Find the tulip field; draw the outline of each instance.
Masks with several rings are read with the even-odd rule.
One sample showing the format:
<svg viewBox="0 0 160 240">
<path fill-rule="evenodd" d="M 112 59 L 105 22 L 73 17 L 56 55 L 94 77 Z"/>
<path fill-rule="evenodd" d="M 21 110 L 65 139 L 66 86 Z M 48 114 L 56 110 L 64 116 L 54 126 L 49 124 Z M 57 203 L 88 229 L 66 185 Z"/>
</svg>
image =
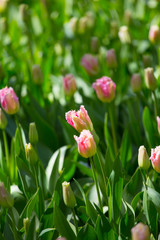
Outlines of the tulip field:
<svg viewBox="0 0 160 240">
<path fill-rule="evenodd" d="M 160 0 L 78 0 L 38 0 L 0 0 L 0 180 L 0 240 L 127 240 L 160 240 Z"/>
</svg>

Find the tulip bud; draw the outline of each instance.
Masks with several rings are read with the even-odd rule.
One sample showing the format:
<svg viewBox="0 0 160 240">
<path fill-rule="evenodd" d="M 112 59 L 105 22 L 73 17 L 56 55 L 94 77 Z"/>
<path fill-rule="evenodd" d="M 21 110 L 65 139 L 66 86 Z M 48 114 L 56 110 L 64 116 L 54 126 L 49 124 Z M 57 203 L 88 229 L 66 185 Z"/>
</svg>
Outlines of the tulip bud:
<svg viewBox="0 0 160 240">
<path fill-rule="evenodd" d="M 96 150 L 96 144 L 93 136 L 89 130 L 83 130 L 80 135 L 79 137 L 75 136 L 74 137 L 78 145 L 78 148 L 79 154 L 85 158 L 88 158 L 93 156 L 94 154 L 95 156 Z"/>
<path fill-rule="evenodd" d="M 67 239 L 63 237 L 59 237 L 55 240 L 67 240 Z"/>
<path fill-rule="evenodd" d="M 92 37 L 91 40 L 91 51 L 95 53 L 97 53 L 99 49 L 99 41 L 97 37 Z"/>
<path fill-rule="evenodd" d="M 156 25 L 154 25 L 150 27 L 149 35 L 149 39 L 153 44 L 159 42 L 160 38 L 160 30 L 158 26 Z"/>
<path fill-rule="evenodd" d="M 64 76 L 63 79 L 63 85 L 64 91 L 66 95 L 67 96 L 71 97 L 76 91 L 77 90 L 75 77 L 71 74 L 68 74 Z"/>
<path fill-rule="evenodd" d="M 38 134 L 36 126 L 37 125 L 33 122 L 34 123 L 30 123 L 29 128 L 29 140 L 31 144 L 36 144 L 38 141 Z"/>
<path fill-rule="evenodd" d="M 127 26 L 122 26 L 122 28 L 121 26 L 118 34 L 121 42 L 124 43 L 131 43 L 131 39 L 128 28 Z"/>
<path fill-rule="evenodd" d="M 28 5 L 26 4 L 21 4 L 19 8 L 20 13 L 23 21 L 26 22 L 27 21 L 29 16 Z"/>
<path fill-rule="evenodd" d="M 11 194 L 9 194 L 9 193 L 6 189 L 4 185 L 4 183 L 0 182 L 0 206 L 8 208 L 13 207 L 14 203 L 14 200 Z"/>
<path fill-rule="evenodd" d="M 77 17 L 72 17 L 69 22 L 69 25 L 73 33 L 76 33 L 77 29 L 77 25 L 78 21 Z"/>
<path fill-rule="evenodd" d="M 95 22 L 95 17 L 93 12 L 89 11 L 87 13 L 86 11 L 87 25 L 88 28 L 92 28 L 94 26 Z"/>
<path fill-rule="evenodd" d="M 116 54 L 114 49 L 111 49 L 107 51 L 106 60 L 107 60 L 107 64 L 109 68 L 116 68 L 117 66 L 117 61 Z"/>
<path fill-rule="evenodd" d="M 84 68 L 88 74 L 94 76 L 92 75 L 97 75 L 97 74 L 99 70 L 98 61 L 97 57 L 95 57 L 90 54 L 86 54 L 82 57 L 81 62 L 81 64 Z"/>
<path fill-rule="evenodd" d="M 38 159 L 37 153 L 35 151 L 32 145 L 30 143 L 25 145 L 26 153 L 26 157 L 29 163 L 34 165 L 37 161 Z"/>
<path fill-rule="evenodd" d="M 116 38 L 118 34 L 118 22 L 114 20 L 110 22 L 110 31 L 111 37 Z"/>
<path fill-rule="evenodd" d="M 39 65 L 33 65 L 32 68 L 32 74 L 33 82 L 37 85 L 41 85 L 43 82 L 43 77 L 42 72 Z"/>
<path fill-rule="evenodd" d="M 130 10 L 128 9 L 126 9 L 124 13 L 124 18 L 126 23 L 129 24 L 131 23 L 132 19 L 132 14 Z"/>
<path fill-rule="evenodd" d="M 7 112 L 9 114 L 14 114 L 18 112 L 19 108 L 19 102 L 18 98 L 15 93 L 12 87 L 6 87 L 0 90 L 0 97 L 1 105 L 5 112 Z"/>
<path fill-rule="evenodd" d="M 154 149 L 151 149 L 151 155 L 150 159 L 152 163 L 152 165 L 155 171 L 159 173 L 160 173 L 160 146 L 158 146 Z"/>
<path fill-rule="evenodd" d="M 151 90 L 155 90 L 157 86 L 157 84 L 156 79 L 154 75 L 153 68 L 147 68 L 143 71 L 145 71 L 145 81 L 147 88 Z"/>
<path fill-rule="evenodd" d="M 101 78 L 96 80 L 96 82 L 92 84 L 92 86 L 95 90 L 98 98 L 103 102 L 111 102 L 115 97 L 116 85 L 112 80 L 111 78 L 104 76 Z"/>
<path fill-rule="evenodd" d="M 70 183 L 68 182 L 63 182 L 62 184 L 63 198 L 65 205 L 70 208 L 74 208 L 76 204 L 76 200 L 73 192 L 70 186 Z"/>
<path fill-rule="evenodd" d="M 7 6 L 8 0 L 1 0 L 0 3 L 0 13 L 4 11 L 5 10 Z"/>
<path fill-rule="evenodd" d="M 150 166 L 149 156 L 148 155 L 145 147 L 144 146 L 140 146 L 139 148 L 138 155 L 138 163 L 139 167 L 144 168 L 142 169 L 148 170 L 148 169 Z"/>
<path fill-rule="evenodd" d="M 87 18 L 85 15 L 83 18 L 82 16 L 79 20 L 78 25 L 78 33 L 81 34 L 85 33 L 87 29 Z"/>
<path fill-rule="evenodd" d="M 26 234 L 27 234 L 29 229 L 30 223 L 30 222 L 29 218 L 24 218 L 23 221 L 24 229 Z"/>
<path fill-rule="evenodd" d="M 152 65 L 152 59 L 150 55 L 143 55 L 143 63 L 145 68 L 153 66 Z"/>
<path fill-rule="evenodd" d="M 158 115 L 157 117 L 157 127 L 159 135 L 160 135 L 160 117 Z"/>
<path fill-rule="evenodd" d="M 1 108 L 0 109 L 0 129 L 5 129 L 7 125 L 7 119 Z"/>
<path fill-rule="evenodd" d="M 133 92 L 137 92 L 141 91 L 142 84 L 141 77 L 139 73 L 136 73 L 132 75 L 131 80 L 131 85 Z"/>
<path fill-rule="evenodd" d="M 131 229 L 132 239 L 133 240 L 150 240 L 150 233 L 149 228 L 148 226 L 143 224 L 144 223 L 138 223 L 136 226 Z"/>
</svg>

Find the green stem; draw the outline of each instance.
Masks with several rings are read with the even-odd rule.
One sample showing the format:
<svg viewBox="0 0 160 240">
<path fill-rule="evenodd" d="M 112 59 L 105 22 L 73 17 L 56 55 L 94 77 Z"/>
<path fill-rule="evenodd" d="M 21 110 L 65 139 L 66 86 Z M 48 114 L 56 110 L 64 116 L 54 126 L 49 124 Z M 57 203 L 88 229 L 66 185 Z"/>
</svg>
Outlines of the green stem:
<svg viewBox="0 0 160 240">
<path fill-rule="evenodd" d="M 76 229 L 76 233 L 78 236 L 78 224 L 76 218 L 75 210 L 76 209 L 72 208 L 73 217 L 74 219 L 74 224 Z"/>
<path fill-rule="evenodd" d="M 117 141 L 115 129 L 114 118 L 112 108 L 113 107 L 109 104 L 108 106 L 109 116 L 111 124 L 112 135 L 113 137 L 113 141 L 115 153 L 116 155 L 118 151 L 117 145 Z"/>
<path fill-rule="evenodd" d="M 158 108 L 156 95 L 154 90 L 153 92 L 154 100 L 154 104 L 155 116 L 155 120 L 157 118 L 158 114 Z"/>
<path fill-rule="evenodd" d="M 104 183 L 106 194 L 107 196 L 107 185 L 105 176 L 103 164 L 100 156 L 99 157 L 99 152 L 97 149 L 97 155 L 99 162 L 101 170 Z"/>
<path fill-rule="evenodd" d="M 91 168 L 92 168 L 93 178 L 96 185 L 97 194 L 98 198 L 99 204 L 100 209 L 103 211 L 103 208 L 101 199 L 99 189 L 98 183 L 97 179 L 96 174 L 94 163 L 94 161 L 93 156 L 90 160 Z"/>
<path fill-rule="evenodd" d="M 9 155 L 8 144 L 5 130 L 2 130 L 3 137 L 4 143 L 5 153 L 6 157 L 7 169 L 9 169 Z"/>
</svg>

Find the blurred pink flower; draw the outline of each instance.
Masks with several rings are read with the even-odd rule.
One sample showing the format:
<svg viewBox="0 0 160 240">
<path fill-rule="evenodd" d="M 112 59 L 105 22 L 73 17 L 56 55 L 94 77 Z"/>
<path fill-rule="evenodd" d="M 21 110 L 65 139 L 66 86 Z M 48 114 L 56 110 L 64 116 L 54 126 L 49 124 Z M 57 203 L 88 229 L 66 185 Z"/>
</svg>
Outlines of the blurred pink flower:
<svg viewBox="0 0 160 240">
<path fill-rule="evenodd" d="M 107 51 L 106 58 L 107 64 L 109 68 L 116 68 L 117 66 L 117 61 L 116 54 L 114 49 L 111 49 Z"/>
<path fill-rule="evenodd" d="M 77 88 L 76 85 L 75 77 L 71 74 L 68 74 L 64 76 L 63 79 L 63 85 L 64 91 L 67 96 L 72 96 L 75 92 Z"/>
<path fill-rule="evenodd" d="M 152 165 L 156 172 L 160 173 L 160 146 L 158 146 L 154 149 L 151 149 L 151 155 L 150 159 L 152 163 Z"/>
<path fill-rule="evenodd" d="M 132 240 L 150 240 L 150 233 L 149 228 L 148 226 L 143 224 L 144 223 L 139 223 L 131 229 L 132 236 Z"/>
<path fill-rule="evenodd" d="M 101 77 L 103 78 L 97 79 L 95 83 L 93 83 L 92 87 L 95 89 L 97 96 L 102 102 L 111 102 L 115 97 L 116 85 L 112 80 L 111 78 L 105 76 Z"/>
<path fill-rule="evenodd" d="M 149 34 L 149 40 L 153 43 L 155 43 L 159 41 L 160 39 L 160 30 L 158 26 L 157 25 L 153 25 L 150 27 Z"/>
<path fill-rule="evenodd" d="M 74 110 L 67 112 L 65 116 L 68 123 L 73 127 L 79 132 L 80 132 L 85 129 L 92 131 L 93 129 L 93 125 L 87 111 L 86 110 L 82 104 L 80 107 L 80 110 L 76 112 L 75 110 Z"/>
<path fill-rule="evenodd" d="M 158 132 L 160 135 L 160 117 L 158 115 L 157 117 L 157 126 Z"/>
<path fill-rule="evenodd" d="M 141 91 L 142 84 L 141 77 L 139 73 L 136 73 L 132 75 L 131 80 L 131 85 L 133 92 L 137 92 Z"/>
<path fill-rule="evenodd" d="M 82 57 L 81 61 L 81 65 L 85 68 L 86 72 L 90 75 L 95 75 L 97 74 L 99 70 L 98 61 L 97 57 L 94 57 L 94 56 L 90 54 L 86 54 Z"/>
<path fill-rule="evenodd" d="M 96 150 L 96 144 L 94 140 L 93 136 L 89 130 L 83 130 L 80 135 L 79 137 L 75 136 L 74 137 L 78 145 L 78 150 L 81 156 L 85 157 L 83 158 L 88 158 L 93 156 L 94 154 L 95 156 Z"/>
<path fill-rule="evenodd" d="M 19 108 L 19 102 L 18 98 L 15 93 L 12 87 L 6 87 L 0 90 L 0 99 L 2 108 L 9 114 L 14 114 L 18 112 Z"/>
</svg>

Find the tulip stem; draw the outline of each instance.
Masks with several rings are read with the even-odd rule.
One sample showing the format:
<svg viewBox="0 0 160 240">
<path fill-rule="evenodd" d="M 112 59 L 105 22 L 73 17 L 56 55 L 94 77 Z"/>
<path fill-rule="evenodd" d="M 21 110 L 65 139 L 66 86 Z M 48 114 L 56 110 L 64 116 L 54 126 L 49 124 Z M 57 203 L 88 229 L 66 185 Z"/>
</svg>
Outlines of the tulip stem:
<svg viewBox="0 0 160 240">
<path fill-rule="evenodd" d="M 109 103 L 108 108 L 109 114 L 111 125 L 112 134 L 113 138 L 113 142 L 115 153 L 116 155 L 118 151 L 117 145 L 116 132 L 115 131 L 114 118 L 112 108 L 112 107 Z"/>
<path fill-rule="evenodd" d="M 156 95 L 154 90 L 153 92 L 154 100 L 154 105 L 155 113 L 155 117 L 156 119 L 158 115 L 158 111 L 157 100 Z"/>
<path fill-rule="evenodd" d="M 97 179 L 96 174 L 95 168 L 94 159 L 92 156 L 90 159 L 91 169 L 92 167 L 93 178 L 96 185 L 97 194 L 98 198 L 99 204 L 100 209 L 103 211 L 102 201 L 101 200 L 99 188 Z"/>
<path fill-rule="evenodd" d="M 3 137 L 4 141 L 4 145 L 6 158 L 7 168 L 9 171 L 9 155 L 8 144 L 5 130 L 2 130 Z"/>
<path fill-rule="evenodd" d="M 76 209 L 72 208 L 73 218 L 74 220 L 74 224 L 76 229 L 76 233 L 78 236 L 78 224 L 76 218 L 75 210 Z"/>
</svg>

